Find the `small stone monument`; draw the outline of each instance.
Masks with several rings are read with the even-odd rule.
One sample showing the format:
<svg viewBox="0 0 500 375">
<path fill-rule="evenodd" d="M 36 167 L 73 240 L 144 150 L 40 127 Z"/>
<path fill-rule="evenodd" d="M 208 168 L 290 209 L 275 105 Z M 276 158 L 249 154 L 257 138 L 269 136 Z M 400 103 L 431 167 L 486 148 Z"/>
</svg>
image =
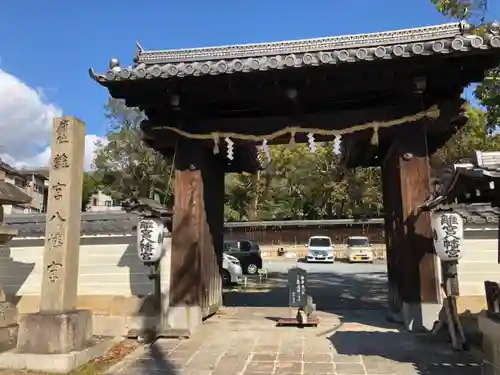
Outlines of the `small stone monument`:
<svg viewBox="0 0 500 375">
<path fill-rule="evenodd" d="M 305 269 L 298 267 L 294 267 L 288 270 L 288 281 L 289 301 L 288 301 L 290 316 L 287 318 L 280 318 L 277 323 L 277 326 L 296 326 L 300 327 L 311 326 L 317 326 L 319 322 L 318 318 L 311 315 L 315 311 L 316 306 L 313 302 L 312 297 L 307 295 L 307 272 Z M 292 316 L 292 308 L 297 308 L 297 312 L 294 319 Z"/>
<path fill-rule="evenodd" d="M 25 204 L 31 202 L 31 197 L 15 186 L 5 181 L 5 172 L 0 170 L 0 245 L 5 245 L 14 237 L 19 233 L 16 229 L 3 225 L 3 204 Z M 7 301 L 3 288 L 0 284 L 0 343 L 6 343 L 14 339 L 17 333 L 17 308 L 12 304 Z"/>
<path fill-rule="evenodd" d="M 80 206 L 83 182 L 83 175 L 85 144 L 85 124 L 72 117 L 54 118 L 51 150 L 48 204 L 46 218 L 46 227 L 40 309 L 38 313 L 21 316 L 19 326 L 18 351 L 23 353 L 58 354 L 81 350 L 88 346 L 92 338 L 92 315 L 90 310 L 76 310 L 78 277 L 81 215 Z"/>
</svg>

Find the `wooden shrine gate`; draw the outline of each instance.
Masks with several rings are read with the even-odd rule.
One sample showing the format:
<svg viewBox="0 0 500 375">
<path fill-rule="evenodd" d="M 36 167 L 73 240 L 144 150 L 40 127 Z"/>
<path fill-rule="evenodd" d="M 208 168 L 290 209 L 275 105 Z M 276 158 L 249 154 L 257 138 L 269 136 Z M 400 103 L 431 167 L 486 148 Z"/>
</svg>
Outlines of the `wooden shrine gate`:
<svg viewBox="0 0 500 375">
<path fill-rule="evenodd" d="M 121 67 L 116 59 L 111 60 L 109 70 L 102 75 L 90 70 L 90 76 L 107 89 L 112 97 L 125 100 L 128 107 L 140 107 L 148 118 L 142 122 L 145 143 L 167 156 L 175 156 L 175 207 L 172 240 L 170 289 L 165 295 L 166 323 L 169 327 L 184 328 L 199 324 L 202 316 L 217 308 L 221 302 L 219 271 L 222 254 L 224 185 L 224 174 L 230 172 L 255 172 L 260 168 L 257 145 L 265 158 L 268 145 L 305 142 L 313 149 L 316 142 L 332 140 L 341 136 L 343 161 L 345 167 L 382 166 L 391 307 L 396 313 L 402 311 L 408 329 L 432 324 L 439 309 L 438 264 L 433 248 L 429 215 L 420 212 L 419 207 L 431 193 L 429 157 L 451 137 L 467 120 L 461 93 L 470 83 L 482 80 L 486 69 L 497 66 L 500 61 L 500 38 L 497 24 L 492 24 L 484 35 L 472 35 L 466 23 L 450 23 L 442 25 L 372 34 L 246 45 L 178 50 L 146 51 L 139 44 L 133 67 Z"/>
</svg>

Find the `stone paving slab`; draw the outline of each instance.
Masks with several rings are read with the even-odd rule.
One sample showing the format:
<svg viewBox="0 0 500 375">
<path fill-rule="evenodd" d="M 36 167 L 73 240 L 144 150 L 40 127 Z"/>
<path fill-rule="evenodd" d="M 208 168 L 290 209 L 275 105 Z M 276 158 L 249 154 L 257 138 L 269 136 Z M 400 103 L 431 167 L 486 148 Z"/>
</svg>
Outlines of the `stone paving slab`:
<svg viewBox="0 0 500 375">
<path fill-rule="evenodd" d="M 381 311 L 353 311 L 340 314 L 318 313 L 321 320 L 320 325 L 314 328 L 275 327 L 277 316 L 287 316 L 289 310 L 280 308 L 225 308 L 224 313 L 209 320 L 189 340 L 158 340 L 150 349 L 141 349 L 123 363 L 120 369 L 115 369 L 111 375 L 159 374 L 184 375 L 249 375 L 253 374 L 268 375 L 336 374 L 391 375 L 481 375 L 480 365 L 468 354 L 454 352 L 449 345 L 421 339 L 412 334 L 398 331 L 398 327 L 389 325 Z"/>
</svg>

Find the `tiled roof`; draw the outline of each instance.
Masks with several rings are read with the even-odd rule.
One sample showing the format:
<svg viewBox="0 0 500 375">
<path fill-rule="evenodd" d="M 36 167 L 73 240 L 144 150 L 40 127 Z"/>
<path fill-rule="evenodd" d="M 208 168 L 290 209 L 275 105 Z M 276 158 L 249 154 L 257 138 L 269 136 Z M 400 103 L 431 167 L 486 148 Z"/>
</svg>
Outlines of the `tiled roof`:
<svg viewBox="0 0 500 375">
<path fill-rule="evenodd" d="M 33 200 L 27 193 L 16 186 L 4 181 L 0 181 L 0 203 L 7 204 L 14 204 L 18 203 L 23 204 L 29 203 Z"/>
<path fill-rule="evenodd" d="M 123 69 L 115 58 L 111 60 L 109 70 L 103 74 L 96 74 L 93 69 L 89 70 L 91 77 L 103 85 L 107 82 L 193 76 L 214 75 L 326 65 L 330 65 L 368 61 L 407 58 L 413 56 L 426 56 L 438 54 L 461 54 L 473 51 L 496 49 L 500 52 L 499 24 L 493 23 L 486 34 L 482 36 L 465 34 L 471 28 L 464 22 L 385 32 L 267 43 L 173 50 L 144 51 L 139 43 L 134 65 Z"/>
<path fill-rule="evenodd" d="M 447 205 L 440 205 L 436 206 L 436 209 L 458 213 L 464 220 L 466 224 L 498 224 L 500 212 L 500 208 L 494 207 L 488 204 L 451 204 Z"/>
<path fill-rule="evenodd" d="M 434 209 L 441 205 L 449 203 L 458 199 L 464 202 L 463 198 L 470 194 L 470 190 L 475 188 L 478 191 L 477 196 L 482 196 L 485 192 L 483 203 L 491 203 L 491 194 L 494 189 L 500 189 L 500 164 L 479 165 L 475 164 L 456 164 L 443 167 L 433 178 L 435 189 L 433 196 L 421 206 L 426 209 Z M 474 201 L 478 202 L 478 198 Z"/>
<path fill-rule="evenodd" d="M 22 175 L 19 170 L 18 170 L 7 163 L 3 162 L 0 158 L 0 170 L 2 170 L 6 172 L 20 176 L 22 176 Z"/>
<path fill-rule="evenodd" d="M 82 213 L 81 231 L 82 235 L 119 235 L 134 234 L 139 217 L 135 214 L 122 212 L 108 213 L 94 212 L 96 213 Z M 18 229 L 19 233 L 18 237 L 39 237 L 45 235 L 46 218 L 46 214 L 20 214 L 18 215 L 5 215 L 4 222 L 9 226 Z"/>
<path fill-rule="evenodd" d="M 37 175 L 47 179 L 49 178 L 49 169 L 47 168 L 41 168 L 37 169 L 32 169 L 30 170 L 26 169 L 22 169 L 18 171 L 24 175 Z"/>
</svg>

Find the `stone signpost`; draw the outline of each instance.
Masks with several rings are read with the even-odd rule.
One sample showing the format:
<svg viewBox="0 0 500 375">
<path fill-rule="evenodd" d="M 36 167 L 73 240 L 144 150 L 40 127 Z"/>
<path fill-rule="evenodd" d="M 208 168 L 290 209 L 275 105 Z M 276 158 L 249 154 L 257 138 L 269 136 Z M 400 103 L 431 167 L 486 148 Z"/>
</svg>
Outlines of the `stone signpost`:
<svg viewBox="0 0 500 375">
<path fill-rule="evenodd" d="M 76 310 L 78 277 L 81 215 L 81 203 L 85 146 L 85 124 L 72 117 L 54 118 L 51 151 L 48 205 L 46 219 L 45 247 L 43 257 L 43 271 L 40 308 L 39 312 L 21 317 L 19 326 L 18 350 L 27 353 L 52 354 L 81 350 L 88 345 L 92 337 L 92 316 L 89 310 Z"/>
</svg>

